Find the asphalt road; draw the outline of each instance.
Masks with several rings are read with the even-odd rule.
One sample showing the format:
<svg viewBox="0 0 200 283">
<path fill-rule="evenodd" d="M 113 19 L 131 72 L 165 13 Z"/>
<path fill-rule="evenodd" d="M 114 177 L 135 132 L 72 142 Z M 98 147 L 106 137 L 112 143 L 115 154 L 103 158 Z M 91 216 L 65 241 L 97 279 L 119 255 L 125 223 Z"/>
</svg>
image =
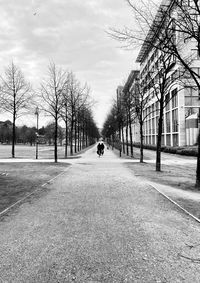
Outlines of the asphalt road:
<svg viewBox="0 0 200 283">
<path fill-rule="evenodd" d="M 162 196 L 135 176 L 111 150 L 106 150 L 104 156 L 100 158 L 96 155 L 96 148 L 92 148 L 80 158 L 73 160 L 73 164 L 67 171 L 16 208 L 10 211 L 8 215 L 0 219 L 0 282 L 112 282 L 200 282 L 200 225 L 177 208 Z"/>
</svg>

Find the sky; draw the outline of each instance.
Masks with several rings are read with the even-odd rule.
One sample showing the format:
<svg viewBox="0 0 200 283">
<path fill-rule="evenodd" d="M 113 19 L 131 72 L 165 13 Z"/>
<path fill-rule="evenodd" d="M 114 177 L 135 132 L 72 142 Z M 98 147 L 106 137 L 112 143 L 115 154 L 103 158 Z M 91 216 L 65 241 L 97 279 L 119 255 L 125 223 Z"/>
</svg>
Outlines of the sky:
<svg viewBox="0 0 200 283">
<path fill-rule="evenodd" d="M 8 0 L 10 1 L 0 0 L 0 16 L 1 20 L 0 35 L 0 74 L 3 74 L 5 67 L 9 65 L 11 61 L 21 68 L 27 80 L 31 82 L 32 86 L 37 89 L 39 87 L 41 80 L 45 75 L 50 61 L 52 61 L 59 67 L 74 72 L 78 80 L 83 84 L 87 82 L 91 90 L 91 97 L 95 100 L 95 104 L 93 108 L 93 113 L 97 126 L 101 128 L 111 107 L 113 100 L 116 96 L 116 88 L 125 82 L 131 70 L 139 68 L 135 62 L 139 50 L 134 50 L 128 51 L 120 48 L 120 43 L 110 38 L 106 32 L 110 28 L 120 28 L 134 25 L 133 18 L 131 11 L 125 0 Z M 18 120 L 18 124 L 26 124 L 30 126 L 35 126 L 35 120 L 34 115 L 21 118 Z M 40 119 L 39 125 L 47 124 L 47 119 Z M 0 120 L 4 120 L 11 117 L 0 114 Z"/>
</svg>

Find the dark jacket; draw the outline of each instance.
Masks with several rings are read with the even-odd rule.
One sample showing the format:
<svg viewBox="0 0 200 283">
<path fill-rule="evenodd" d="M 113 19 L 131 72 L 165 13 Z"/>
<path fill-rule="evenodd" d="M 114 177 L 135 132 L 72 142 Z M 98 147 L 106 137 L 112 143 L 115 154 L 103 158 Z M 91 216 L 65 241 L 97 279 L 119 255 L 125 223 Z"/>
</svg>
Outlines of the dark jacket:
<svg viewBox="0 0 200 283">
<path fill-rule="evenodd" d="M 97 150 L 99 151 L 100 150 L 104 150 L 104 144 L 103 143 L 99 143 L 97 146 Z"/>
</svg>

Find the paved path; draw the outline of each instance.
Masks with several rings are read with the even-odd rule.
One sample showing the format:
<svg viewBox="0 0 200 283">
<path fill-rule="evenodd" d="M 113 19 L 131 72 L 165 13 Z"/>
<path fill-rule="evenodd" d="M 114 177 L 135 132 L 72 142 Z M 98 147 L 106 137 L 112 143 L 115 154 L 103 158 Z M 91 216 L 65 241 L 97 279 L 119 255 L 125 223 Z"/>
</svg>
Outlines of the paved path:
<svg viewBox="0 0 200 283">
<path fill-rule="evenodd" d="M 111 150 L 107 150 L 102 158 L 96 157 L 96 148 L 92 148 L 79 159 L 73 160 L 73 164 L 65 173 L 48 185 L 44 192 L 39 193 L 22 204 L 16 209 L 10 212 L 8 216 L 1 219 L 0 226 L 0 282 L 99 282 L 200 282 L 200 265 L 198 260 L 200 249 L 200 225 L 183 213 L 154 190 L 135 177 L 132 173 Z"/>
</svg>

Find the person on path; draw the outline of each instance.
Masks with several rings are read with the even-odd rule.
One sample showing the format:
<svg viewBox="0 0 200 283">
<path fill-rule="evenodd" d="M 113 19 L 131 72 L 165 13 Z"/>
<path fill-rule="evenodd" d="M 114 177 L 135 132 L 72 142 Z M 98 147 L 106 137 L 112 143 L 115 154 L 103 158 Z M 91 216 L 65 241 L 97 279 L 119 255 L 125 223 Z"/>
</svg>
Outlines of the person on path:
<svg viewBox="0 0 200 283">
<path fill-rule="evenodd" d="M 97 146 L 97 153 L 99 156 L 99 158 L 101 154 L 102 156 L 104 153 L 104 144 L 99 142 Z"/>
<path fill-rule="evenodd" d="M 99 145 L 101 146 L 101 152 L 103 156 L 104 153 L 104 147 L 105 149 L 103 142 Z"/>
</svg>

